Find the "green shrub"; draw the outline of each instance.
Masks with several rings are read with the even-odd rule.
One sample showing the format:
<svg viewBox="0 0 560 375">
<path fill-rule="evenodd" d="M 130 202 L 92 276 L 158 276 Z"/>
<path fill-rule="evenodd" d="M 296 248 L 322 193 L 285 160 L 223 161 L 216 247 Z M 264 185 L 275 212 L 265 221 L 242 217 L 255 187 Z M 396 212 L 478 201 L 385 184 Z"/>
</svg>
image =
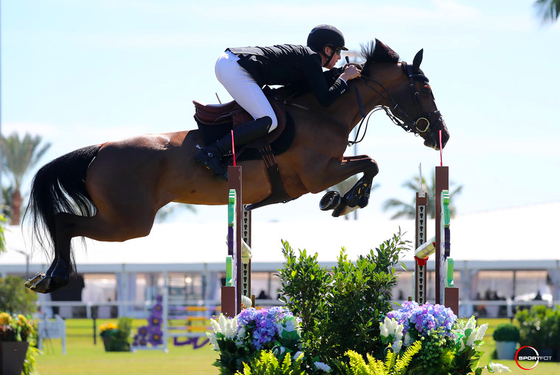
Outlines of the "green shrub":
<svg viewBox="0 0 560 375">
<path fill-rule="evenodd" d="M 536 305 L 527 310 L 522 310 L 517 312 L 515 317 L 518 321 L 520 325 L 520 342 L 526 345 L 540 348 L 555 349 L 560 349 L 560 312 L 557 305 L 555 310 L 543 305 Z"/>
<path fill-rule="evenodd" d="M 498 325 L 493 334 L 493 339 L 496 341 L 510 341 L 519 342 L 520 332 L 518 327 L 510 323 L 503 323 Z"/>
<path fill-rule="evenodd" d="M 286 261 L 280 273 L 283 289 L 283 300 L 291 311 L 302 319 L 302 336 L 305 350 L 311 356 L 325 359 L 343 358 L 346 352 L 351 350 L 363 355 L 369 354 L 382 355 L 383 345 L 380 339 L 380 328 L 379 323 L 391 309 L 392 288 L 396 285 L 395 267 L 400 263 L 399 258 L 402 252 L 408 249 L 408 241 L 403 241 L 401 231 L 365 256 L 361 256 L 354 262 L 349 260 L 343 248 L 336 264 L 330 272 L 317 263 L 317 254 L 311 256 L 303 249 L 297 258 L 287 242 L 283 242 L 284 247 L 283 251 Z"/>
<path fill-rule="evenodd" d="M 11 314 L 24 314 L 24 315 L 33 313 L 37 311 L 37 304 L 36 306 L 37 295 L 24 287 L 24 280 L 16 276 L 8 276 L 5 278 L 0 280 L 0 311 L 5 311 Z"/>
</svg>

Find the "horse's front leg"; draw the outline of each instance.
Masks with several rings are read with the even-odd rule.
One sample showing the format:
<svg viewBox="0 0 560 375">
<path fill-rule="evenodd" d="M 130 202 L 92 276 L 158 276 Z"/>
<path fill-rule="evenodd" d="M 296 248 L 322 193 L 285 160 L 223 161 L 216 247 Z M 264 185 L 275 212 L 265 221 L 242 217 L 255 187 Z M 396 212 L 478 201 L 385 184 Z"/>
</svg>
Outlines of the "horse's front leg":
<svg viewBox="0 0 560 375">
<path fill-rule="evenodd" d="M 333 217 L 348 213 L 348 208 L 363 208 L 368 204 L 369 194 L 371 190 L 372 181 L 379 171 L 377 164 L 373 159 L 366 155 L 344 157 L 341 159 L 333 159 L 328 163 L 327 168 L 321 171 L 320 176 L 314 175 L 313 183 L 309 190 L 315 193 L 337 184 L 359 173 L 364 173 L 363 177 L 342 197 L 336 192 L 328 192 L 321 201 L 320 206 L 322 210 L 334 209 Z"/>
</svg>

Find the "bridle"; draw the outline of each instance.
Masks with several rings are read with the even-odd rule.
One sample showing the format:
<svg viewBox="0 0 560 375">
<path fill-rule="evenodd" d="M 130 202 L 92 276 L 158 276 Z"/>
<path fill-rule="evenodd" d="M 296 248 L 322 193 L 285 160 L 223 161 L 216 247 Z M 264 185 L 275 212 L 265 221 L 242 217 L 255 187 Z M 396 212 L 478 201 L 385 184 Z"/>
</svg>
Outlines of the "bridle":
<svg viewBox="0 0 560 375">
<path fill-rule="evenodd" d="M 365 116 L 358 90 L 356 89 L 356 94 L 362 115 L 362 118 L 357 128 L 355 140 L 347 142 L 350 146 L 361 142 L 364 138 L 369 124 L 369 120 L 372 114 L 378 110 L 383 109 L 394 124 L 409 132 L 419 135 L 427 132 L 430 128 L 431 124 L 429 118 L 435 115 L 438 119 L 438 124 L 441 118 L 439 111 L 426 111 L 423 106 L 420 100 L 420 94 L 416 88 L 415 82 L 419 80 L 423 82 L 429 82 L 428 78 L 418 70 L 415 73 L 413 67 L 405 62 L 401 62 L 402 69 L 409 79 L 409 87 L 418 113 L 420 113 L 419 117 L 414 119 L 402 108 L 399 105 L 383 84 L 366 75 L 359 78 L 365 85 L 365 86 L 377 93 L 384 101 L 390 104 L 390 106 L 383 105 L 375 107 Z M 361 129 L 365 121 L 365 128 L 360 139 L 358 140 Z M 418 124 L 425 121 L 426 125 L 421 127 Z M 381 88 L 377 90 L 376 86 Z"/>
</svg>

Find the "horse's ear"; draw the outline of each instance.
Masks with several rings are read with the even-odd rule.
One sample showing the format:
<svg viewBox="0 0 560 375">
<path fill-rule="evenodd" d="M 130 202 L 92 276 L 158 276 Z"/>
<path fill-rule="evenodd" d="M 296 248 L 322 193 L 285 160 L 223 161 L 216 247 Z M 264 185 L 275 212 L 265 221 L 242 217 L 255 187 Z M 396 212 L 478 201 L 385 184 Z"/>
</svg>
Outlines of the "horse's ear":
<svg viewBox="0 0 560 375">
<path fill-rule="evenodd" d="M 413 60 L 413 70 L 416 74 L 417 73 L 419 72 L 419 68 L 423 58 L 423 49 L 421 49 L 415 56 Z"/>
</svg>

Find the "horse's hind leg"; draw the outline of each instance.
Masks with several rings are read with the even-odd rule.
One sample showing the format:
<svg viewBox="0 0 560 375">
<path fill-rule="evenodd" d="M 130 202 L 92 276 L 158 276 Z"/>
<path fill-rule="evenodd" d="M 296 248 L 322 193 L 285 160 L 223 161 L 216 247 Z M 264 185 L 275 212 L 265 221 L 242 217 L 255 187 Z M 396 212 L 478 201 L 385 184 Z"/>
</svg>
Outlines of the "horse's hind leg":
<svg viewBox="0 0 560 375">
<path fill-rule="evenodd" d="M 71 241 L 73 237 L 82 236 L 103 241 L 124 241 L 133 238 L 145 236 L 149 233 L 153 223 L 154 215 L 141 215 L 133 218 L 127 215 L 118 219 L 110 219 L 105 215 L 98 214 L 92 217 L 86 217 L 65 213 L 60 213 L 55 216 L 55 258 L 45 274 L 36 276 L 25 284 L 32 290 L 39 293 L 49 293 L 62 287 L 68 283 L 70 274 L 72 270 L 72 256 Z"/>
</svg>

